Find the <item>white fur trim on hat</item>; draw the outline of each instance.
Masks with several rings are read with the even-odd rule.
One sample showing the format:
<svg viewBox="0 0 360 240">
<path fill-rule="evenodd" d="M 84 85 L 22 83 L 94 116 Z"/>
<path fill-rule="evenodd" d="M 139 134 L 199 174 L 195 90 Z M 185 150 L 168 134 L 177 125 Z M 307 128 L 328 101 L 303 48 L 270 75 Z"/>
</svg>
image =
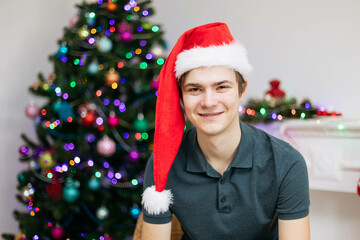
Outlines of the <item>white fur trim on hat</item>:
<svg viewBox="0 0 360 240">
<path fill-rule="evenodd" d="M 252 67 L 248 61 L 247 55 L 247 51 L 240 43 L 235 41 L 234 43 L 216 46 L 202 47 L 197 47 L 181 52 L 177 57 L 175 69 L 175 73 L 177 80 L 182 75 L 188 71 L 200 67 L 225 66 L 231 68 L 238 72 L 246 78 L 248 77 L 252 70 Z"/>
<path fill-rule="evenodd" d="M 144 208 L 149 214 L 153 215 L 157 215 L 161 213 L 164 213 L 169 210 L 170 205 L 173 203 L 173 195 L 170 190 L 163 190 L 162 192 L 158 192 L 155 190 L 155 186 L 151 186 L 151 187 L 146 188 L 142 195 L 142 204 Z"/>
</svg>

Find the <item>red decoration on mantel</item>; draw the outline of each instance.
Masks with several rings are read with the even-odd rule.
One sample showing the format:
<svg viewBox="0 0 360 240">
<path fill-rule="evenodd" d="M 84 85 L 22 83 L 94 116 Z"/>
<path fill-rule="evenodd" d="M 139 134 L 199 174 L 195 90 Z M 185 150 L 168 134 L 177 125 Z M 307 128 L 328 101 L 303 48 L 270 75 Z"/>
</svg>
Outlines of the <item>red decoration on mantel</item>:
<svg viewBox="0 0 360 240">
<path fill-rule="evenodd" d="M 359 178 L 357 186 L 357 192 L 360 197 L 360 178 Z"/>
<path fill-rule="evenodd" d="M 285 92 L 279 88 L 280 82 L 278 79 L 274 79 L 270 81 L 271 89 L 266 92 L 266 95 L 270 95 L 271 97 L 283 99 L 285 96 Z"/>
</svg>

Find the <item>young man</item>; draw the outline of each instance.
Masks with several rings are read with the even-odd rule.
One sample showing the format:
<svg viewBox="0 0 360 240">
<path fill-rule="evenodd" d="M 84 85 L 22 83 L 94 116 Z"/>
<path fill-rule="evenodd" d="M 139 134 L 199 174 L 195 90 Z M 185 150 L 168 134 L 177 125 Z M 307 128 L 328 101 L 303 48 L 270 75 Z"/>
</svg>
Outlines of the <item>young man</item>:
<svg viewBox="0 0 360 240">
<path fill-rule="evenodd" d="M 246 78 L 251 70 L 251 66 L 248 62 L 246 51 L 231 35 L 226 25 L 222 23 L 212 23 L 188 30 L 179 39 L 169 56 L 159 76 L 159 88 L 156 111 L 154 154 L 149 160 L 145 174 L 143 201 L 144 224 L 143 229 L 143 239 L 170 240 L 171 228 L 171 213 L 175 214 L 182 226 L 184 233 L 183 239 L 203 240 L 243 239 L 256 240 L 260 239 L 301 240 L 310 239 L 309 226 L 309 194 L 306 164 L 300 153 L 286 143 L 255 128 L 239 121 L 238 108 L 246 93 L 247 83 Z M 183 133 L 184 125 L 184 117 L 180 102 L 183 104 L 186 115 L 195 128 Z"/>
</svg>

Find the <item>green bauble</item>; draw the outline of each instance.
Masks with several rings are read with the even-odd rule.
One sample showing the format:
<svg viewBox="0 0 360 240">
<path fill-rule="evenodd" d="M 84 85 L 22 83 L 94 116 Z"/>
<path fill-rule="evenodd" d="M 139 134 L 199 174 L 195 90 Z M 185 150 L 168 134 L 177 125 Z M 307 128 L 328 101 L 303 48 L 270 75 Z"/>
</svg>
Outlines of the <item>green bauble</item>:
<svg viewBox="0 0 360 240">
<path fill-rule="evenodd" d="M 24 183 L 26 181 L 26 177 L 24 173 L 20 173 L 19 175 L 18 173 L 18 179 L 20 183 Z"/>
<path fill-rule="evenodd" d="M 77 188 L 73 187 L 64 187 L 63 192 L 63 196 L 66 201 L 71 203 L 76 201 L 79 198 L 80 194 L 79 190 Z"/>
<path fill-rule="evenodd" d="M 54 162 L 52 156 L 50 152 L 44 152 L 39 158 L 39 165 L 41 169 L 49 169 L 53 167 L 54 166 Z"/>
<path fill-rule="evenodd" d="M 133 123 L 133 127 L 135 130 L 136 131 L 140 132 L 144 132 L 148 131 L 149 127 L 149 123 L 147 119 L 144 118 L 142 119 L 137 118 Z"/>
</svg>

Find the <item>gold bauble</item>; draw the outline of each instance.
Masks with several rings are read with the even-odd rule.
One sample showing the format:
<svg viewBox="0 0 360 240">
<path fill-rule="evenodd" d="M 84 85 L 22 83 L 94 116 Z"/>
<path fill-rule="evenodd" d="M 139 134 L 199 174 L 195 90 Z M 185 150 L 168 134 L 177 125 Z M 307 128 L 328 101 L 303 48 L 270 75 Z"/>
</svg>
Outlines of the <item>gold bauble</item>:
<svg viewBox="0 0 360 240">
<path fill-rule="evenodd" d="M 116 3 L 110 2 L 106 5 L 106 10 L 110 12 L 114 12 L 118 9 L 118 5 Z"/>
<path fill-rule="evenodd" d="M 105 83 L 110 86 L 114 83 L 117 83 L 118 84 L 120 80 L 120 74 L 113 68 L 112 68 L 106 73 L 105 78 Z"/>
</svg>

